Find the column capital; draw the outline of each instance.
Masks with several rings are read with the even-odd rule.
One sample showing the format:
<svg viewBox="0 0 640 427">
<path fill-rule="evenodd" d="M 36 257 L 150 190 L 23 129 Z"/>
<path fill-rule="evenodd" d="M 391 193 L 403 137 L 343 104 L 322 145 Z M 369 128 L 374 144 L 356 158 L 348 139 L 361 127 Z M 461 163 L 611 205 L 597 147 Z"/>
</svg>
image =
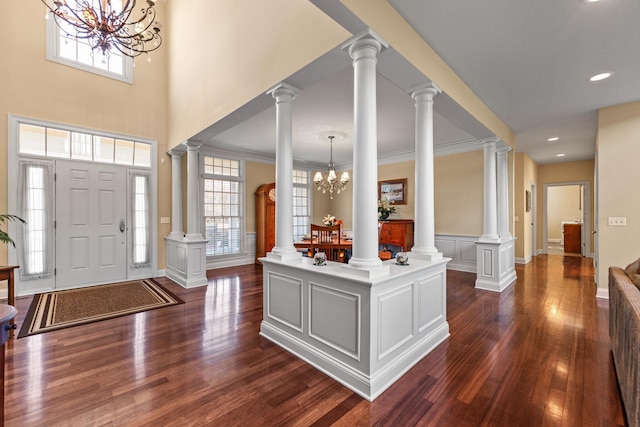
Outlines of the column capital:
<svg viewBox="0 0 640 427">
<path fill-rule="evenodd" d="M 184 147 L 182 146 L 177 146 L 172 149 L 168 150 L 167 153 L 169 155 L 173 158 L 181 158 L 184 153 L 185 153 L 185 149 L 181 147 Z"/>
<path fill-rule="evenodd" d="M 496 151 L 497 155 L 502 155 L 506 156 L 508 152 L 512 150 L 508 145 L 504 144 L 500 144 L 496 147 Z"/>
<path fill-rule="evenodd" d="M 418 101 L 418 98 L 422 97 L 422 95 L 427 95 L 427 98 L 433 98 L 437 94 L 442 92 L 441 88 L 440 88 L 432 82 L 430 80 L 429 82 L 421 84 L 412 88 L 407 91 L 414 100 Z"/>
<path fill-rule="evenodd" d="M 371 56 L 375 57 L 378 54 L 387 49 L 389 45 L 387 41 L 370 28 L 367 28 L 366 30 L 354 36 L 342 45 L 341 48 L 347 51 L 352 59 L 355 59 L 366 54 L 359 52 L 366 48 L 371 48 L 375 49 L 375 53 Z"/>
<path fill-rule="evenodd" d="M 495 148 L 500 140 L 498 137 L 490 137 L 480 140 L 480 141 L 485 147 L 490 146 L 494 146 Z"/>
<path fill-rule="evenodd" d="M 203 145 L 199 142 L 193 141 L 187 141 L 182 144 L 183 145 L 187 148 L 187 151 L 196 151 Z"/>
<path fill-rule="evenodd" d="M 291 97 L 287 101 L 292 101 L 301 91 L 297 88 L 293 86 L 283 82 L 281 82 L 267 91 L 266 94 L 272 96 L 276 101 L 280 101 L 282 97 Z M 286 98 L 281 100 L 286 101 Z"/>
</svg>

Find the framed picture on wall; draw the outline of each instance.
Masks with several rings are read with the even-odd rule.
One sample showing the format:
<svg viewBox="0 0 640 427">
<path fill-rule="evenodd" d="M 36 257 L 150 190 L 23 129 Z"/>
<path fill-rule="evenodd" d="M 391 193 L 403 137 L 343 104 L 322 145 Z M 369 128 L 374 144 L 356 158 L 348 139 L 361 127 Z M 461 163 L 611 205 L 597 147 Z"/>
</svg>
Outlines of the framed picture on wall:
<svg viewBox="0 0 640 427">
<path fill-rule="evenodd" d="M 525 208 L 526 212 L 530 212 L 531 210 L 531 193 L 529 190 L 525 190 Z"/>
<path fill-rule="evenodd" d="M 379 200 L 388 200 L 394 204 L 398 205 L 407 204 L 407 178 L 401 179 L 378 181 L 378 196 Z"/>
</svg>

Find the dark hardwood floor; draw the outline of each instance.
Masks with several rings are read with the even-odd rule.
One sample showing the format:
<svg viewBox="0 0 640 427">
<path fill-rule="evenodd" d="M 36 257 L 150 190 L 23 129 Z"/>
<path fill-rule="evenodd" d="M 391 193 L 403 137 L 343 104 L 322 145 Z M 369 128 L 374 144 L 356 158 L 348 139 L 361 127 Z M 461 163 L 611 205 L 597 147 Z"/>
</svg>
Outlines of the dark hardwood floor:
<svg viewBox="0 0 640 427">
<path fill-rule="evenodd" d="M 9 341 L 6 350 L 6 426 L 234 426 L 318 425 L 365 426 L 624 426 L 624 420 L 609 347 L 607 301 L 596 299 L 591 259 L 542 254 L 526 266 L 517 266 L 518 282 L 501 294 L 474 289 L 475 274 L 452 272 L 448 273 L 447 298 L 451 336 L 371 404 L 258 334 L 262 313 L 262 269 L 254 265 L 210 271 L 209 286 L 187 290 L 164 278 L 158 280 L 184 300 L 185 304 Z M 17 322 L 20 326 L 32 297 L 17 299 Z"/>
</svg>

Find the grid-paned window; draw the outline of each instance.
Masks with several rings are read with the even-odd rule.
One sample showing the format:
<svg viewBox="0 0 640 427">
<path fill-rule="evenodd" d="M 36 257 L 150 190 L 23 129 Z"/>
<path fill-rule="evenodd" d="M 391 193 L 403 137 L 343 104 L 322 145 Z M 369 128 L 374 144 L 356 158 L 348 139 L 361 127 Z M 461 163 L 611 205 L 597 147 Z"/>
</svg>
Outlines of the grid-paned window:
<svg viewBox="0 0 640 427">
<path fill-rule="evenodd" d="M 72 25 L 59 20 L 64 28 L 60 28 L 51 14 L 47 12 L 47 59 L 107 77 L 132 83 L 133 65 L 133 60 L 125 56 L 115 48 L 103 53 L 101 49 L 92 49 L 86 39 L 75 39 L 76 31 Z M 114 10 L 120 11 L 122 7 L 122 0 L 111 0 L 111 4 Z M 87 0 L 97 6 L 100 0 Z M 76 0 L 65 0 L 73 6 Z"/>
<path fill-rule="evenodd" d="M 145 142 L 134 141 L 82 132 L 78 132 L 59 128 L 21 123 L 19 127 L 19 153 L 23 154 L 49 157 L 117 164 L 130 166 L 151 167 L 151 145 Z"/>
<path fill-rule="evenodd" d="M 52 205 L 53 185 L 52 162 L 24 160 L 19 162 L 19 198 L 18 202 L 20 215 L 26 222 L 22 228 L 23 234 L 21 242 L 21 247 L 18 254 L 21 267 L 20 274 L 22 280 L 32 280 L 50 277 L 52 273 L 53 257 L 53 222 Z"/>
<path fill-rule="evenodd" d="M 151 234 L 150 226 L 149 177 L 147 174 L 134 173 L 132 185 L 133 197 L 133 232 L 132 236 L 133 256 L 133 267 L 148 267 L 151 263 L 151 244 L 150 240 Z"/>
<path fill-rule="evenodd" d="M 204 156 L 204 207 L 205 236 L 207 240 L 206 255 L 211 256 L 238 254 L 242 252 L 243 241 L 242 236 L 242 184 L 239 161 L 206 156 Z"/>
<path fill-rule="evenodd" d="M 295 241 L 301 240 L 303 235 L 309 233 L 310 225 L 310 201 L 309 172 L 301 170 L 293 170 L 293 216 L 294 238 Z"/>
</svg>

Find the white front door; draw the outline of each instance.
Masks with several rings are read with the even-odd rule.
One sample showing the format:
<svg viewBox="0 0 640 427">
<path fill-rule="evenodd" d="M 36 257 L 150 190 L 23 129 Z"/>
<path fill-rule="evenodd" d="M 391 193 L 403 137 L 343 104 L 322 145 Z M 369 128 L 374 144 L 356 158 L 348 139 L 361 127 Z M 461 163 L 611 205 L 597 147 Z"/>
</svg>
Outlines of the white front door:
<svg viewBox="0 0 640 427">
<path fill-rule="evenodd" d="M 61 289 L 126 280 L 127 251 L 126 232 L 126 168 L 121 166 L 65 161 L 56 161 L 56 288 Z"/>
</svg>

